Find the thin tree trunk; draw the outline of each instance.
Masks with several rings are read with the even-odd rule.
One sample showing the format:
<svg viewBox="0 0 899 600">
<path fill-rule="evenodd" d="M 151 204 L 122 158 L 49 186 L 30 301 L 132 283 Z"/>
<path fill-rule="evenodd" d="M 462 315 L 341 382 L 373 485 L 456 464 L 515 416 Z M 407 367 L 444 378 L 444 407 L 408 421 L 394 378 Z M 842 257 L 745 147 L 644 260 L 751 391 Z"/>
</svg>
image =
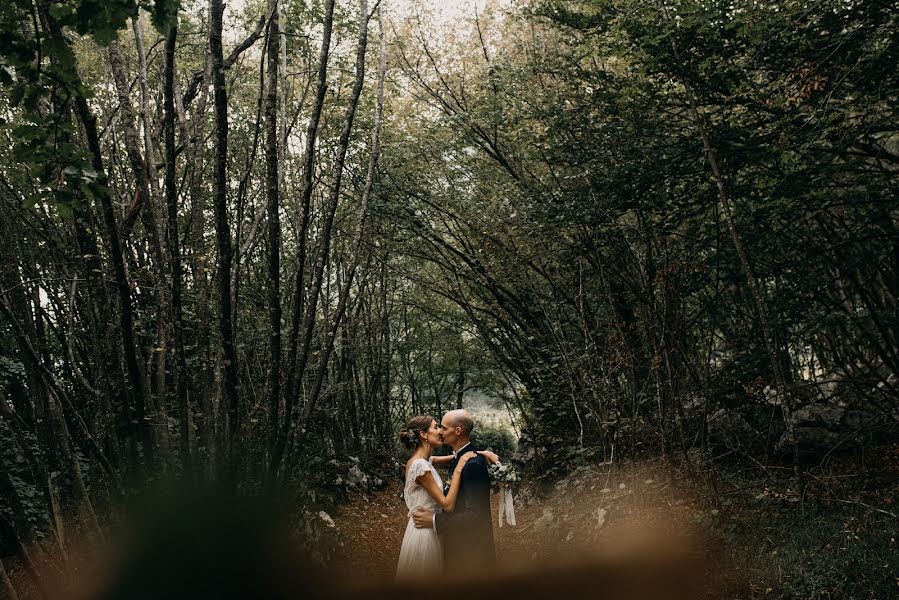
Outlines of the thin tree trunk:
<svg viewBox="0 0 899 600">
<path fill-rule="evenodd" d="M 154 140 L 158 138 L 155 134 L 151 120 L 150 97 L 147 58 L 144 45 L 142 25 L 138 14 L 132 21 L 138 64 L 138 78 L 140 93 L 140 117 L 143 129 L 144 163 L 149 194 L 145 202 L 145 213 L 150 213 L 156 225 L 155 237 L 159 244 L 158 255 L 154 257 L 157 286 L 157 295 L 159 306 L 157 312 L 157 346 L 151 357 L 155 358 L 155 379 L 156 402 L 153 418 L 160 445 L 165 453 L 169 453 L 168 427 L 167 422 L 169 355 L 171 347 L 173 311 L 171 295 L 166 270 L 166 248 L 163 240 L 168 241 L 166 223 L 158 181 L 157 170 L 157 156 Z"/>
<path fill-rule="evenodd" d="M 53 434 L 54 447 L 59 450 L 63 466 L 68 472 L 74 492 L 77 510 L 84 528 L 89 534 L 102 537 L 99 525 L 83 477 L 80 466 L 71 443 L 71 438 L 63 411 L 63 401 L 69 407 L 74 419 L 81 425 L 82 433 L 90 444 L 92 451 L 115 482 L 115 473 L 83 422 L 75 411 L 65 392 L 48 369 L 12 313 L 5 299 L 0 298 L 0 311 L 9 321 L 12 326 L 23 355 L 41 374 L 47 389 L 47 414 Z"/>
<path fill-rule="evenodd" d="M 174 384 L 179 414 L 179 445 L 182 467 L 186 470 L 190 470 L 192 464 L 190 446 L 190 413 L 187 394 L 186 378 L 187 374 L 183 338 L 182 285 L 183 280 L 178 219 L 178 203 L 176 183 L 177 167 L 176 161 L 175 132 L 176 111 L 175 106 L 175 53 L 177 37 L 177 13 L 174 23 L 167 32 L 165 47 L 165 61 L 163 95 L 164 109 L 164 139 L 166 163 L 165 168 L 165 193 L 167 212 L 167 244 L 170 264 L 173 345 L 175 355 L 171 371 L 171 377 Z"/>
<path fill-rule="evenodd" d="M 241 267 L 243 259 L 255 246 L 260 226 L 266 214 L 266 208 L 264 204 L 255 208 L 255 213 L 249 233 L 244 237 L 243 231 L 244 215 L 248 189 L 256 160 L 263 117 L 263 108 L 266 96 L 266 66 L 268 35 L 266 35 L 266 42 L 260 57 L 258 93 L 256 107 L 256 117 L 254 125 L 251 148 L 246 159 L 244 172 L 239 181 L 236 197 L 236 225 L 234 239 L 234 248 L 235 254 L 232 267 L 231 282 L 232 320 L 232 328 L 236 329 L 238 325 L 241 277 L 242 273 Z"/>
<path fill-rule="evenodd" d="M 287 121 L 287 37 L 285 32 L 281 31 L 279 48 L 280 52 L 280 87 L 278 88 L 279 96 L 279 153 L 280 161 L 283 165 L 286 160 L 288 151 L 287 144 L 288 128 Z M 286 169 L 281 169 L 279 173 L 281 185 L 283 190 L 284 179 L 286 175 Z M 304 105 L 305 95 L 305 91 L 300 100 L 300 106 Z"/>
<path fill-rule="evenodd" d="M 207 82 L 212 77 L 208 61 L 202 91 L 195 106 L 195 115 L 192 120 L 193 131 L 190 130 L 180 93 L 176 93 L 176 106 L 183 140 L 190 163 L 189 195 L 190 199 L 190 261 L 195 297 L 196 329 L 195 338 L 200 368 L 198 380 L 199 402 L 201 413 L 199 439 L 205 453 L 205 462 L 207 467 L 215 462 L 216 426 L 213 399 L 214 380 L 210 345 L 210 319 L 207 271 L 207 248 L 204 236 L 206 228 L 203 160 L 204 156 L 204 130 L 203 123 L 208 99 Z"/>
<path fill-rule="evenodd" d="M 228 216 L 227 195 L 228 105 L 222 43 L 222 24 L 224 8 L 222 0 L 210 0 L 210 17 L 209 46 L 211 54 L 215 120 L 215 159 L 213 185 L 213 202 L 216 226 L 218 294 L 219 298 L 219 331 L 221 339 L 224 374 L 223 384 L 226 401 L 227 423 L 227 444 L 231 473 L 236 472 L 240 448 L 239 438 L 240 426 L 240 413 L 237 389 L 238 381 L 238 367 L 234 341 L 232 317 L 231 281 L 232 244 Z"/>
<path fill-rule="evenodd" d="M 0 247 L 8 247 L 13 251 L 0 253 L 4 259 L 0 264 L 0 285 L 6 291 L 0 295 L 0 314 L 4 314 L 10 326 L 22 333 L 16 336 L 19 358 L 25 370 L 30 403 L 34 410 L 34 424 L 39 447 L 43 449 L 42 460 L 38 460 L 28 443 L 18 420 L 19 416 L 7 405 L 4 394 L 0 390 L 0 415 L 6 418 L 15 442 L 28 464 L 35 483 L 40 487 L 48 517 L 61 555 L 65 558 L 66 550 L 63 537 L 55 534 L 62 530 L 63 524 L 57 520 L 52 507 L 48 470 L 59 471 L 65 469 L 64 460 L 57 445 L 53 426 L 54 420 L 49 410 L 49 392 L 39 368 L 30 354 L 27 339 L 38 340 L 37 327 L 28 303 L 26 290 L 17 266 L 17 261 L 21 260 L 15 251 L 16 246 L 7 228 L 8 221 L 0 214 Z"/>
<path fill-rule="evenodd" d="M 392 350 L 390 326 L 390 308 L 388 302 L 388 255 L 386 251 L 381 260 L 381 303 L 383 311 L 381 317 L 381 342 L 382 350 L 381 354 L 382 362 L 380 366 L 383 384 L 382 393 L 383 410 L 385 423 L 385 443 L 389 443 L 388 441 L 392 435 L 390 412 L 391 388 L 392 383 L 391 374 L 391 364 Z M 380 31 L 379 35 L 383 38 L 383 23 L 378 11 Z M 376 126 L 380 128 L 380 113 L 376 113 Z M 379 73 L 379 95 L 382 78 Z M 386 74 L 386 61 L 382 69 Z M 382 48 L 385 43 L 382 38 Z"/>
<path fill-rule="evenodd" d="M 122 338 L 121 342 L 124 349 L 125 365 L 134 400 L 136 418 L 143 434 L 144 452 L 149 463 L 153 463 L 155 454 L 148 427 L 146 409 L 146 390 L 144 384 L 144 375 L 141 370 L 134 335 L 134 318 L 131 303 L 131 289 L 125 270 L 125 263 L 121 247 L 106 175 L 104 170 L 99 138 L 97 134 L 97 123 L 84 97 L 78 95 L 75 99 L 76 111 L 86 134 L 92 158 L 92 166 L 97 173 L 98 191 L 96 197 L 99 203 L 109 246 L 109 253 L 112 264 L 119 304 L 119 327 Z"/>
<path fill-rule="evenodd" d="M 322 350 L 314 382 L 305 407 L 302 422 L 297 433 L 296 450 L 302 449 L 310 420 L 320 393 L 330 355 L 333 350 L 335 338 L 345 311 L 361 248 L 371 189 L 373 185 L 379 152 L 380 129 L 383 106 L 383 84 L 386 68 L 385 36 L 380 14 L 378 9 L 380 28 L 380 55 L 377 100 L 372 137 L 372 149 L 351 248 L 352 252 L 347 275 L 339 292 L 338 305 L 331 317 L 331 321 Z M 332 219 L 340 192 L 342 171 L 356 109 L 363 85 L 365 72 L 365 57 L 367 46 L 368 13 L 367 0 L 360 0 L 359 7 L 360 14 L 358 44 L 356 60 L 356 80 L 345 117 L 344 126 L 341 136 L 330 200 L 329 215 L 321 234 L 322 238 L 307 311 L 307 319 L 310 311 L 314 313 L 329 245 Z M 306 322 L 306 338 L 311 337 L 311 322 Z M 308 350 L 304 349 L 303 356 Z"/>
<path fill-rule="evenodd" d="M 296 262 L 291 327 L 288 341 L 285 408 L 281 426 L 271 459 L 271 472 L 277 471 L 283 456 L 292 420 L 293 411 L 299 391 L 298 381 L 302 374 L 302 369 L 298 369 L 298 358 L 297 354 L 301 321 L 303 316 L 304 278 L 307 238 L 309 226 L 316 144 L 320 119 L 328 86 L 327 82 L 328 62 L 333 24 L 335 4 L 335 0 L 327 0 L 325 7 L 322 38 L 317 79 L 317 91 L 306 133 L 305 156 L 303 173 L 302 214 L 298 238 L 299 248 Z"/>
<path fill-rule="evenodd" d="M 31 558 L 29 553 L 21 541 L 12 523 L 0 511 L 0 536 L 8 541 L 13 546 L 13 551 L 31 577 L 40 597 L 44 599 L 51 598 L 44 586 L 42 577 L 36 566 Z"/>
<path fill-rule="evenodd" d="M 131 291 L 127 276 L 115 215 L 108 186 L 108 181 L 104 166 L 95 118 L 90 109 L 86 99 L 78 94 L 75 98 L 75 109 L 84 130 L 91 157 L 92 166 L 98 175 L 95 196 L 100 206 L 107 238 L 108 251 L 113 268 L 113 272 L 119 303 L 119 325 L 127 373 L 132 390 L 138 423 L 144 435 L 144 451 L 148 461 L 152 464 L 155 455 L 146 420 L 146 397 L 143 374 L 140 368 L 134 334 L 133 311 L 131 304 Z"/>
<path fill-rule="evenodd" d="M 122 248 L 103 161 L 96 121 L 84 96 L 79 92 L 74 95 L 75 114 L 82 126 L 91 159 L 91 166 L 97 174 L 94 189 L 94 197 L 99 205 L 107 238 L 107 245 L 119 303 L 118 320 L 128 381 L 131 387 L 129 391 L 135 406 L 136 417 L 144 439 L 144 450 L 149 462 L 153 460 L 153 450 L 146 422 L 146 402 L 144 375 L 141 370 L 134 337 L 133 316 L 130 285 L 127 276 Z M 42 22 L 46 23 L 47 33 L 54 42 L 67 46 L 69 42 L 54 19 L 42 7 L 38 12 Z M 81 90 L 83 85 L 76 70 L 72 82 L 74 90 Z"/>
<path fill-rule="evenodd" d="M 125 72 L 124 59 L 118 40 L 114 40 L 108 47 L 107 54 L 119 100 L 119 122 L 121 126 L 129 162 L 136 181 L 137 191 L 141 198 L 141 215 L 149 242 L 153 265 L 151 269 L 157 302 L 157 317 L 161 328 L 165 324 L 168 300 L 166 291 L 165 262 L 153 194 L 150 187 L 147 162 L 141 151 L 141 142 L 136 123 L 135 113 L 130 97 L 128 77 Z M 161 330 L 152 355 L 158 357 L 157 368 L 164 371 L 165 367 L 164 355 L 167 347 L 166 337 Z M 165 420 L 158 415 L 154 415 L 155 426 L 158 441 L 166 440 Z M 155 386 L 160 398 L 159 406 L 164 408 L 164 383 L 160 382 Z M 158 376 L 164 379 L 164 374 Z"/>
<path fill-rule="evenodd" d="M 15 525 L 17 529 L 24 532 L 25 541 L 31 542 L 35 540 L 38 534 L 34 526 L 27 517 L 24 505 L 8 471 L 4 460 L 0 460 L 0 497 L 4 498 L 4 506 L 10 510 L 10 521 Z M 27 451 L 30 459 L 31 457 L 30 449 L 24 446 L 21 431 L 16 421 L 19 416 L 14 412 L 1 391 L 0 392 L 0 417 L 6 420 L 8 426 L 12 429 L 16 445 L 22 450 Z M 35 476 L 33 468 L 31 475 Z"/>
<path fill-rule="evenodd" d="M 2 582 L 4 589 L 9 600 L 18 600 L 18 596 L 14 587 L 8 575 L 2 560 L 0 560 L 0 582 Z"/>
<path fill-rule="evenodd" d="M 268 0 L 269 20 L 267 58 L 268 83 L 265 104 L 266 144 L 266 209 L 268 222 L 267 233 L 267 296 L 269 319 L 269 347 L 268 398 L 267 403 L 269 412 L 268 452 L 270 460 L 274 452 L 279 421 L 280 395 L 280 383 L 282 311 L 280 293 L 280 243 L 281 233 L 279 211 L 279 180 L 278 157 L 279 152 L 278 111 L 279 47 L 280 38 L 279 25 L 279 0 Z"/>
</svg>

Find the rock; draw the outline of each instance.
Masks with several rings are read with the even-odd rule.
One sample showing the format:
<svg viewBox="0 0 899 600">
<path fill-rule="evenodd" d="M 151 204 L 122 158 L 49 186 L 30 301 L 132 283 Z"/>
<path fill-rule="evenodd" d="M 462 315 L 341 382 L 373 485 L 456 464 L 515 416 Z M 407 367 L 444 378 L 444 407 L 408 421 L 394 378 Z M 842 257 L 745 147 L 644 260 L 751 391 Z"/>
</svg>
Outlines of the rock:
<svg viewBox="0 0 899 600">
<path fill-rule="evenodd" d="M 857 431 L 865 428 L 869 426 L 873 420 L 872 415 L 864 411 L 856 409 L 847 409 L 842 418 L 842 422 L 848 429 Z"/>
<path fill-rule="evenodd" d="M 597 529 L 601 528 L 605 523 L 608 512 L 605 508 L 600 508 L 595 511 L 594 516 L 597 520 Z"/>
<path fill-rule="evenodd" d="M 346 480 L 348 485 L 358 487 L 366 485 L 368 482 L 368 476 L 362 472 L 358 465 L 354 464 L 347 473 Z"/>
<path fill-rule="evenodd" d="M 706 402 L 705 398 L 697 394 L 690 394 L 682 404 L 682 408 L 689 413 L 702 410 Z"/>
<path fill-rule="evenodd" d="M 803 426 L 799 427 L 795 427 L 795 431 L 800 453 L 804 456 L 815 456 L 822 455 L 838 445 L 841 437 L 840 434 L 825 427 L 811 426 Z M 792 451 L 785 435 L 778 441 L 777 449 L 785 453 Z"/>
<path fill-rule="evenodd" d="M 324 511 L 320 511 L 318 514 L 319 518 L 321 518 L 329 528 L 336 528 L 336 525 L 330 515 Z"/>
<path fill-rule="evenodd" d="M 539 529 L 541 528 L 545 528 L 551 525 L 557 524 L 554 512 L 548 507 L 544 507 L 542 515 L 534 522 L 534 526 Z"/>
<path fill-rule="evenodd" d="M 854 448 L 861 442 L 853 433 L 864 430 L 872 420 L 872 415 L 858 409 L 850 409 L 831 402 L 817 402 L 800 407 L 793 412 L 792 420 L 800 453 L 805 456 L 821 456 L 836 448 Z M 784 452 L 792 451 L 783 434 L 778 443 L 778 449 Z"/>
<path fill-rule="evenodd" d="M 843 407 L 826 404 L 812 404 L 799 408 L 793 412 L 793 422 L 795 427 L 810 426 L 818 425 L 828 427 L 834 427 L 839 425 L 846 411 Z"/>
<path fill-rule="evenodd" d="M 709 435 L 713 442 L 720 444 L 728 448 L 745 448 L 756 432 L 753 427 L 738 411 L 720 408 L 708 416 L 707 421 Z"/>
</svg>

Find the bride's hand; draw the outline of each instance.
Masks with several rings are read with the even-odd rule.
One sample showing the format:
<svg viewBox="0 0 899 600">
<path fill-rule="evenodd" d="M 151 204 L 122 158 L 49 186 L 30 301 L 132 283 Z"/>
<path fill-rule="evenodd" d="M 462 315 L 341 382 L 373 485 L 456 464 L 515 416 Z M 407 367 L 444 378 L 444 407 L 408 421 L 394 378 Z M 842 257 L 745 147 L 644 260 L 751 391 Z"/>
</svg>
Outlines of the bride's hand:
<svg viewBox="0 0 899 600">
<path fill-rule="evenodd" d="M 500 462 L 499 456 L 493 452 L 488 450 L 481 450 L 476 452 L 485 458 L 491 465 Z"/>
<path fill-rule="evenodd" d="M 459 458 L 456 468 L 456 472 L 461 472 L 461 469 L 465 466 L 468 461 L 477 456 L 476 452 L 467 452 Z"/>
</svg>

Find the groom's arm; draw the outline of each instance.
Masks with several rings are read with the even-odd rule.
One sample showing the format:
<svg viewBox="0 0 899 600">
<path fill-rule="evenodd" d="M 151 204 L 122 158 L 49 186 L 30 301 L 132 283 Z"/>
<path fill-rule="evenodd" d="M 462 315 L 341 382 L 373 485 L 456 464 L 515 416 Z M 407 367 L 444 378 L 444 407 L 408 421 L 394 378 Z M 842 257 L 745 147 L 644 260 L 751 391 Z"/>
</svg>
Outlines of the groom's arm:
<svg viewBox="0 0 899 600">
<path fill-rule="evenodd" d="M 460 527 L 464 527 L 481 519 L 484 510 L 489 510 L 489 499 L 490 478 L 485 464 L 483 460 L 470 460 L 463 469 L 461 482 L 462 488 L 459 494 L 455 511 L 451 513 L 442 513 L 434 515 L 434 527 L 437 532 L 442 534 Z M 482 497 L 487 497 L 487 503 L 480 501 Z"/>
</svg>

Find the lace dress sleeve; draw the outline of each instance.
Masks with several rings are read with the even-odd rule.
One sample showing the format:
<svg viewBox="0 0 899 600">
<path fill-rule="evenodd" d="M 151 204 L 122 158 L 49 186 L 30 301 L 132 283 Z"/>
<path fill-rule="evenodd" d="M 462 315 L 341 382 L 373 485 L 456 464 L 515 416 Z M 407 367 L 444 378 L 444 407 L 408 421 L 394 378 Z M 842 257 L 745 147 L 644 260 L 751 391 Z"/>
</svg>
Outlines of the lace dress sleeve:
<svg viewBox="0 0 899 600">
<path fill-rule="evenodd" d="M 424 459 L 416 459 L 409 468 L 408 481 L 413 481 L 422 475 L 431 471 L 432 467 L 430 462 Z"/>
</svg>

